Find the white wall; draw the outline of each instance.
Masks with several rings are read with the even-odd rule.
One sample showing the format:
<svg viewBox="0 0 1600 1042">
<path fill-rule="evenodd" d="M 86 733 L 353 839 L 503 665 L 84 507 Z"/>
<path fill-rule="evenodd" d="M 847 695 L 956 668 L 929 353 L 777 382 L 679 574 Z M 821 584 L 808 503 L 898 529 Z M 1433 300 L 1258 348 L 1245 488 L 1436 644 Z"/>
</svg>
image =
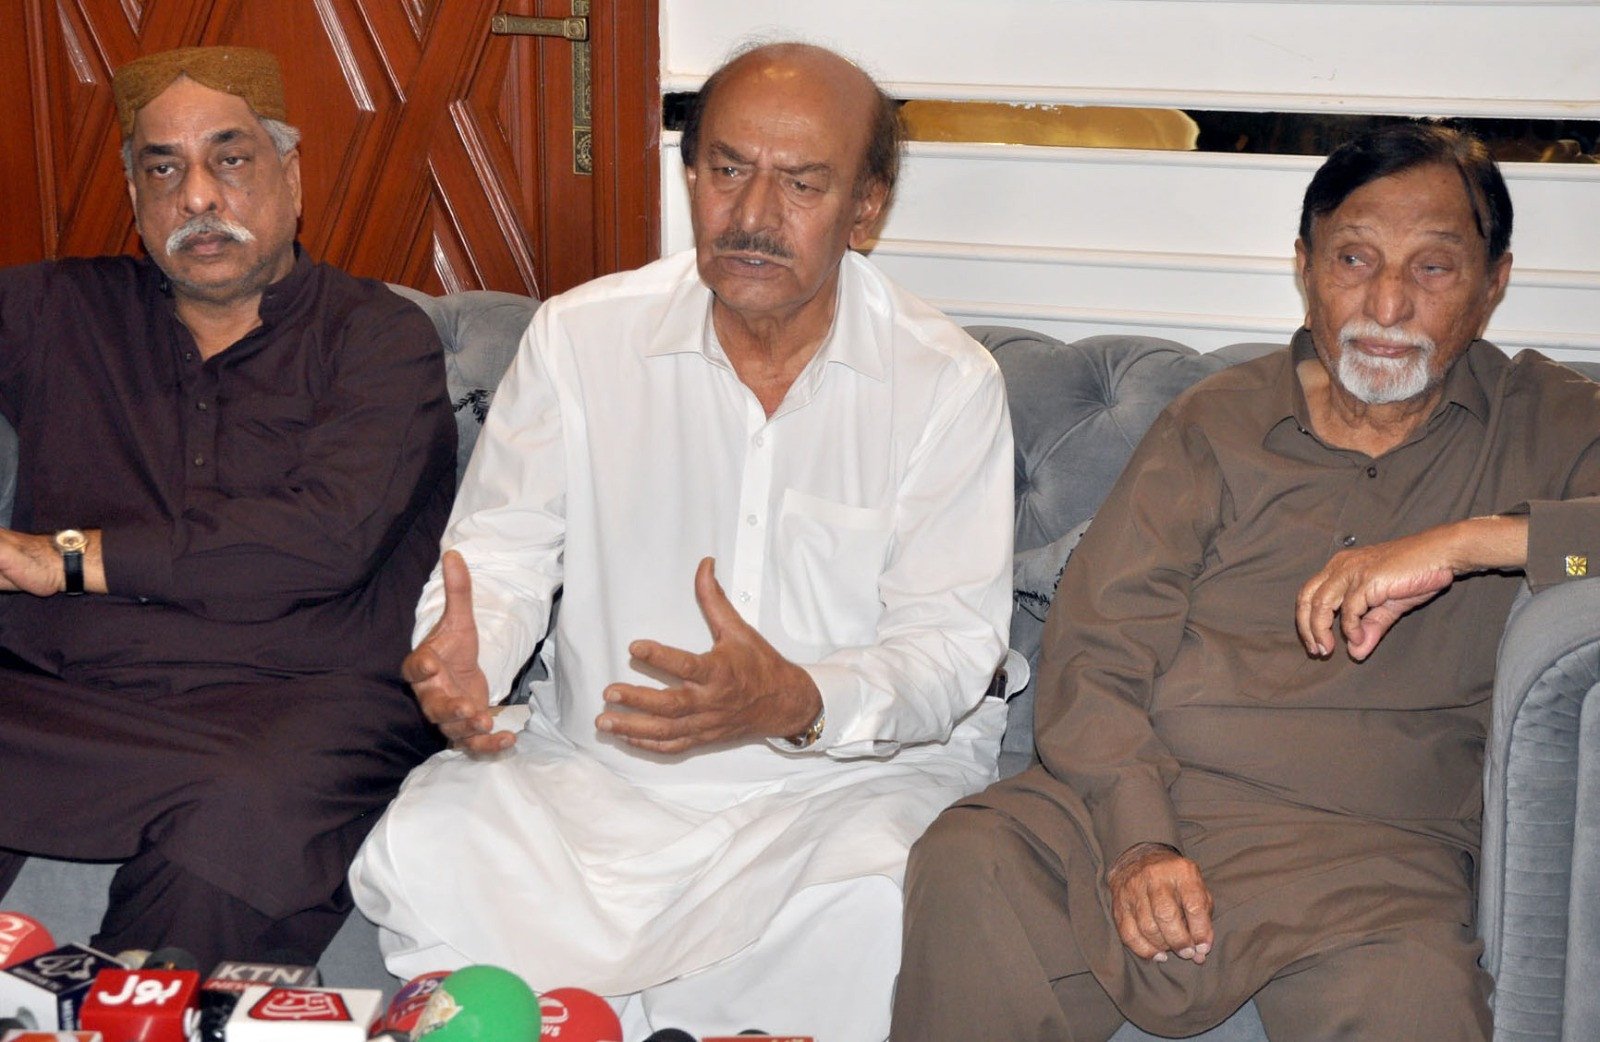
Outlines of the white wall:
<svg viewBox="0 0 1600 1042">
<path fill-rule="evenodd" d="M 662 0 L 663 91 L 693 90 L 737 42 L 755 35 L 806 37 L 858 57 L 896 96 L 1215 109 L 1600 119 L 1600 2 L 1224 2 L 1220 0 L 693 0 Z M 891 274 L 962 321 L 1023 324 L 1067 339 L 1114 330 L 1168 336 L 1205 350 L 1240 340 L 1282 340 L 1303 313 L 1290 262 L 1301 194 L 1318 158 L 984 145 L 912 144 L 899 197 L 873 256 Z M 1600 359 L 1600 165 L 1506 164 L 1516 212 L 1514 280 L 1489 334 L 1509 350 L 1534 345 L 1557 357 Z M 690 235 L 675 134 L 663 147 L 663 238 L 667 250 L 688 246 Z"/>
</svg>

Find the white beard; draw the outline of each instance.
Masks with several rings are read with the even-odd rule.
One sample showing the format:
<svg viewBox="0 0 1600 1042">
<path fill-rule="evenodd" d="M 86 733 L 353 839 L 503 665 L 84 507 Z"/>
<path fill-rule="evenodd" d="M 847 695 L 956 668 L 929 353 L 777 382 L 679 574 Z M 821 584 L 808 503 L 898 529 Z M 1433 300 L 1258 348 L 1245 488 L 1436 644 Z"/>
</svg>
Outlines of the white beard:
<svg viewBox="0 0 1600 1042">
<path fill-rule="evenodd" d="M 1436 351 L 1436 344 L 1424 334 L 1408 332 L 1398 327 L 1384 327 L 1368 320 L 1353 320 L 1340 329 L 1340 352 L 1337 379 L 1347 393 L 1366 404 L 1379 405 L 1407 401 L 1424 393 L 1432 385 L 1431 360 Z M 1359 338 L 1408 345 L 1417 350 L 1401 358 L 1378 357 L 1365 354 L 1352 346 L 1351 341 Z"/>
</svg>

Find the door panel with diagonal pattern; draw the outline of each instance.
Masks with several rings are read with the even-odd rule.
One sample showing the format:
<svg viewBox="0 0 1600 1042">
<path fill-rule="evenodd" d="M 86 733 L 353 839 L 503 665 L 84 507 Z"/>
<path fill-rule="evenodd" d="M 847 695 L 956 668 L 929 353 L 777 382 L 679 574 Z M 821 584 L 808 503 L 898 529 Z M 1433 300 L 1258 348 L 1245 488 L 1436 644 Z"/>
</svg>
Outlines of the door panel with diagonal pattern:
<svg viewBox="0 0 1600 1042">
<path fill-rule="evenodd" d="M 488 287 L 547 296 L 595 276 L 643 263 L 658 253 L 656 0 L 57 0 L 19 0 L 0 9 L 0 180 L 10 201 L 0 209 L 0 264 L 138 249 L 122 173 L 110 86 L 111 70 L 141 54 L 199 43 L 245 43 L 274 51 L 284 68 L 291 121 L 301 127 L 305 201 L 300 241 L 317 257 L 352 271 L 435 291 Z M 569 40 L 492 34 L 490 24 L 497 13 L 549 16 L 587 15 L 589 38 L 581 56 Z M 575 170 L 574 152 L 583 152 L 590 169 Z M 590 124 L 575 131 L 575 113 Z"/>
</svg>

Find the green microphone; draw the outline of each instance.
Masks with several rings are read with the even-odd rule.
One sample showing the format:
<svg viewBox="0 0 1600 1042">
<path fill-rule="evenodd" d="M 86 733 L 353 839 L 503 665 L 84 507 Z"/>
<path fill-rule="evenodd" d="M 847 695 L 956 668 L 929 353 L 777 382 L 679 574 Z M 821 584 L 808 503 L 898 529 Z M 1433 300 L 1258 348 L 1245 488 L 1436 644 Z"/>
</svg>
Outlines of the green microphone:
<svg viewBox="0 0 1600 1042">
<path fill-rule="evenodd" d="M 473 965 L 458 970 L 443 979 L 429 1000 L 416 1025 L 414 1039 L 430 1042 L 538 1042 L 541 1026 L 538 996 L 526 982 L 510 971 L 492 965 Z"/>
</svg>

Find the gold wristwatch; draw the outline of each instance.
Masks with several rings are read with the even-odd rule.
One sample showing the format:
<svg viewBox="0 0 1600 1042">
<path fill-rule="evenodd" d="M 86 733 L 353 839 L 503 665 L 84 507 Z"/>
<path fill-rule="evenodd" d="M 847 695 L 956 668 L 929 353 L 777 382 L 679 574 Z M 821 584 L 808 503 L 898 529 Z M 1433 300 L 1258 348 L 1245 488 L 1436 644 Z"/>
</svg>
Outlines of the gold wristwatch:
<svg viewBox="0 0 1600 1042">
<path fill-rule="evenodd" d="M 820 710 L 816 718 L 806 730 L 796 735 L 783 739 L 792 749 L 799 750 L 808 748 L 816 743 L 820 738 L 824 730 L 826 717 L 825 718 L 825 708 Z"/>
</svg>

